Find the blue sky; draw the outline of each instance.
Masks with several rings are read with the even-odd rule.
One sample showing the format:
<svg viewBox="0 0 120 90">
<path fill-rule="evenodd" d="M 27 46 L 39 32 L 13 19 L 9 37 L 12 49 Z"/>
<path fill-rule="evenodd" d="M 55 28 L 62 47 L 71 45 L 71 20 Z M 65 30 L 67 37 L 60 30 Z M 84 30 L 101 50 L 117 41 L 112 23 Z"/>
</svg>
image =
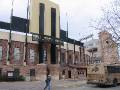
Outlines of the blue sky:
<svg viewBox="0 0 120 90">
<path fill-rule="evenodd" d="M 95 36 L 93 37 L 97 38 L 97 33 L 99 32 L 90 27 L 90 25 L 92 22 L 92 20 L 96 20 L 100 17 L 102 16 L 102 12 L 101 9 L 109 4 L 110 0 L 50 0 L 52 1 L 58 4 L 59 4 L 60 8 L 61 18 L 61 28 L 65 30 L 66 30 L 66 25 L 67 19 L 69 22 L 69 37 L 79 40 L 81 38 L 93 33 Z M 9 22 L 10 20 L 11 3 L 11 0 L 0 0 L 0 21 L 4 21 Z M 27 0 L 15 0 L 14 5 L 14 14 L 15 16 L 19 16 L 25 18 L 26 16 L 26 14 Z M 66 13 L 68 13 L 68 17 L 67 18 Z"/>
</svg>

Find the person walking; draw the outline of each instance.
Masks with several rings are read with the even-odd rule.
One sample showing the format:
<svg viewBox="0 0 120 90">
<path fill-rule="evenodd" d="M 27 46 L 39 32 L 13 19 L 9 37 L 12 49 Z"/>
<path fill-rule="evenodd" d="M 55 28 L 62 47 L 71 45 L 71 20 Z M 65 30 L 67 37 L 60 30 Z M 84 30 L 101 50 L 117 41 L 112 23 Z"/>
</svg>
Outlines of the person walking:
<svg viewBox="0 0 120 90">
<path fill-rule="evenodd" d="M 51 90 L 51 75 L 47 75 L 47 77 L 45 81 L 46 82 L 46 86 L 45 86 L 44 90 Z"/>
</svg>

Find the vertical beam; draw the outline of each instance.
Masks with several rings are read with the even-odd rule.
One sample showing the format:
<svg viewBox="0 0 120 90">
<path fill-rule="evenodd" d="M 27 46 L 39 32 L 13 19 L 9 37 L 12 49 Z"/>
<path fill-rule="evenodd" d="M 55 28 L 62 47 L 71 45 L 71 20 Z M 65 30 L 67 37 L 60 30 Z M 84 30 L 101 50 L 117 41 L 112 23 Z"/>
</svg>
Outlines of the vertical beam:
<svg viewBox="0 0 120 90">
<path fill-rule="evenodd" d="M 82 62 L 81 59 L 81 45 L 79 48 L 79 53 L 80 51 L 79 58 L 80 56 L 79 60 L 80 66 Z"/>
<path fill-rule="evenodd" d="M 75 39 L 74 42 L 74 53 L 73 64 L 75 63 Z"/>
<path fill-rule="evenodd" d="M 43 38 L 44 32 L 44 19 L 45 9 L 45 5 L 42 3 L 40 3 L 39 6 L 39 14 L 40 12 L 39 17 L 39 35 L 43 36 L 40 38 Z M 44 53 L 43 45 L 44 43 L 40 41 L 39 42 L 39 63 L 44 63 L 43 59 Z"/>
<path fill-rule="evenodd" d="M 56 64 L 56 45 L 55 41 L 56 35 L 56 9 L 55 8 L 51 8 L 51 36 L 53 40 L 53 41 L 51 45 L 51 62 L 52 64 Z"/>
</svg>

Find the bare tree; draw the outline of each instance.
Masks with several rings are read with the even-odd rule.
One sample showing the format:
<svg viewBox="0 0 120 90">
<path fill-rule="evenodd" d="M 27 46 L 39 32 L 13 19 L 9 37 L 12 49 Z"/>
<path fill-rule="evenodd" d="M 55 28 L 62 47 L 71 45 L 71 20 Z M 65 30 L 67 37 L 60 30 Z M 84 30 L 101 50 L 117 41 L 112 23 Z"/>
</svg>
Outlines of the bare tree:
<svg viewBox="0 0 120 90">
<path fill-rule="evenodd" d="M 108 8 L 101 9 L 103 10 L 103 14 L 104 14 L 102 18 L 101 18 L 99 22 L 97 22 L 97 26 L 95 26 L 93 27 L 97 30 L 106 30 L 112 34 L 112 36 L 116 43 L 118 43 L 118 46 L 120 46 L 120 0 L 114 0 L 113 2 L 112 0 L 110 7 Z"/>
</svg>

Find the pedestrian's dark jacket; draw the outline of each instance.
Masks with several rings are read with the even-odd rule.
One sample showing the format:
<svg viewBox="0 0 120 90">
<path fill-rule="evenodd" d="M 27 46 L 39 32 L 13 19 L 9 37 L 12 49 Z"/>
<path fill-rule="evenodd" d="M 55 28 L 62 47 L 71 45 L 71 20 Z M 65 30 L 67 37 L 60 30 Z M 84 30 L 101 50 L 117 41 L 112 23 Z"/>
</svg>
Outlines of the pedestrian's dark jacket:
<svg viewBox="0 0 120 90">
<path fill-rule="evenodd" d="M 45 81 L 47 85 L 50 83 L 51 79 L 51 77 L 47 77 L 47 79 Z"/>
</svg>

